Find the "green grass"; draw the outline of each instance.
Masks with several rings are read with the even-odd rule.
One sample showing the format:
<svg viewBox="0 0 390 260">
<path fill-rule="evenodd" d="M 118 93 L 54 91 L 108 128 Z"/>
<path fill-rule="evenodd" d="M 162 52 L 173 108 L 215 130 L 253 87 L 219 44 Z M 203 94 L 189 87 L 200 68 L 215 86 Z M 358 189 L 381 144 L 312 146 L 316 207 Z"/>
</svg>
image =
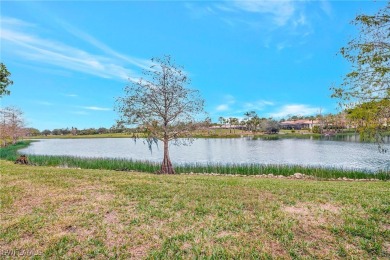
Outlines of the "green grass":
<svg viewBox="0 0 390 260">
<path fill-rule="evenodd" d="M 204 173 L 227 174 L 250 175 L 272 174 L 277 175 L 290 176 L 297 172 L 323 179 L 339 178 L 362 179 L 373 178 L 383 180 L 390 180 L 390 173 L 387 171 L 371 172 L 367 172 L 359 170 L 352 170 L 339 168 L 323 167 L 316 167 L 297 165 L 251 164 L 219 164 L 215 163 L 203 164 L 192 163 L 188 164 L 175 165 L 176 172 L 180 174 L 185 173 Z M 158 171 L 160 167 L 160 163 L 123 159 L 97 158 L 86 158 L 65 156 L 29 155 L 29 160 L 33 165 L 48 166 L 58 166 L 68 168 L 97 169 L 101 169 L 123 171 L 135 171 L 152 173 Z M 15 146 L 0 148 L 0 159 L 15 160 L 17 156 L 17 150 L 28 146 L 30 141 L 18 142 Z"/>
<path fill-rule="evenodd" d="M 260 132 L 254 132 L 236 129 L 221 129 L 197 130 L 193 132 L 193 138 L 240 138 L 244 136 L 262 139 L 270 140 L 274 140 L 286 138 L 306 139 L 311 138 L 315 139 L 319 139 L 323 138 L 323 135 L 317 133 L 313 133 L 309 130 L 289 130 L 281 129 L 278 134 L 267 134 Z M 74 135 L 70 134 L 64 135 L 52 135 L 44 136 L 46 135 L 32 136 L 27 138 L 34 139 L 68 139 L 91 138 L 132 138 L 134 134 L 138 137 L 144 137 L 144 133 L 136 133 L 128 132 L 126 133 L 106 133 L 102 134 L 82 135 Z M 336 139 L 356 134 L 355 130 L 351 129 L 344 129 L 331 137 Z M 388 132 L 383 133 L 383 136 L 390 136 L 390 131 L 386 131 Z"/>
<path fill-rule="evenodd" d="M 18 150 L 21 149 L 28 147 L 32 141 L 20 141 L 15 144 L 0 148 L 0 159 L 10 160 L 11 161 L 15 161 L 19 155 Z"/>
<path fill-rule="evenodd" d="M 1 170 L 0 196 L 1 206 L 0 244 L 2 252 L 22 250 L 36 254 L 35 259 L 56 259 L 60 258 L 75 259 L 88 258 L 109 259 L 204 259 L 390 259 L 390 182 L 344 182 L 305 180 L 267 179 L 263 178 L 187 175 L 159 175 L 143 173 L 102 170 L 67 169 L 49 167 L 16 165 L 8 161 L 0 160 Z"/>
<path fill-rule="evenodd" d="M 198 164 L 195 163 L 191 164 L 175 165 L 175 170 L 178 174 L 191 173 L 204 173 L 248 175 L 253 175 L 270 174 L 288 176 L 292 175 L 297 172 L 323 179 L 338 178 L 364 179 L 369 178 L 374 178 L 382 180 L 390 180 L 390 173 L 383 171 L 372 173 L 356 170 L 350 170 L 337 168 L 321 167 L 314 167 L 295 165 L 252 164 L 218 164 L 214 163 L 204 164 Z M 87 169 L 103 169 L 123 171 L 135 171 L 152 173 L 160 170 L 160 163 L 122 159 L 96 158 L 85 158 L 66 156 L 47 156 L 33 155 L 28 157 L 33 164 L 44 166 L 56 166 Z"/>
</svg>

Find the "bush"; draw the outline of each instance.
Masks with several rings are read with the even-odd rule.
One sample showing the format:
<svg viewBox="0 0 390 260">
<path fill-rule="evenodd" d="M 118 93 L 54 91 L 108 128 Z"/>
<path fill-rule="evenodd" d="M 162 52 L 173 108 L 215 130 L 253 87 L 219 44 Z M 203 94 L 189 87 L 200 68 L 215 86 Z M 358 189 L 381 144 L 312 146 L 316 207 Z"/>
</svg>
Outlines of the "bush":
<svg viewBox="0 0 390 260">
<path fill-rule="evenodd" d="M 320 127 L 318 126 L 313 126 L 312 131 L 314 133 L 320 133 Z"/>
</svg>

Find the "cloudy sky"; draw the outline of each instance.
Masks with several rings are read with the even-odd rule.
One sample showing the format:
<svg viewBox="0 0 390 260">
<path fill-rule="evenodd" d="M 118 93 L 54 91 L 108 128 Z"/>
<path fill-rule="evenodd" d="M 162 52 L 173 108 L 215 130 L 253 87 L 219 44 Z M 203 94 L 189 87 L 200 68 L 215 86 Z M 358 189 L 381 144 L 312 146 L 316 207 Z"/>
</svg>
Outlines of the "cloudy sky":
<svg viewBox="0 0 390 260">
<path fill-rule="evenodd" d="M 42 130 L 47 129 L 71 127 L 85 128 L 92 127 L 111 127 L 118 117 L 114 109 L 116 98 L 123 95 L 123 89 L 131 79 L 142 77 L 142 70 L 149 68 L 151 58 L 169 54 L 184 68 L 191 78 L 191 87 L 199 89 L 206 102 L 206 110 L 215 123 L 219 117 L 243 117 L 244 112 L 254 110 L 262 117 L 273 117 L 278 119 L 291 115 L 316 115 L 320 110 L 324 113 L 337 112 L 337 101 L 330 98 L 332 84 L 340 83 L 344 74 L 348 72 L 350 65 L 336 52 L 357 34 L 356 28 L 350 22 L 358 13 L 372 14 L 386 5 L 386 1 L 288 1 L 265 1 L 261 0 L 243 1 L 49 1 L 14 1 L 1 2 L 1 60 L 12 74 L 14 85 L 10 87 L 11 95 L 1 99 L 1 106 L 17 106 L 23 110 L 29 126 Z"/>
</svg>

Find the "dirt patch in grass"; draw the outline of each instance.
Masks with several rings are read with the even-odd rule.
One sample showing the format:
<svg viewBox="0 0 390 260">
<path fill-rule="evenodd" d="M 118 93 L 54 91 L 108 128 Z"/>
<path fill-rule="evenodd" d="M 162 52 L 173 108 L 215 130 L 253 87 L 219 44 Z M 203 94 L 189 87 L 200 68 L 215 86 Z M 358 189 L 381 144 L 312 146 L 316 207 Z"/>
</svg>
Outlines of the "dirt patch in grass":
<svg viewBox="0 0 390 260">
<path fill-rule="evenodd" d="M 335 214 L 339 214 L 341 210 L 341 207 L 328 203 L 324 204 L 322 204 L 318 205 L 319 209 L 324 210 L 322 211 L 327 211 Z"/>
<path fill-rule="evenodd" d="M 390 231 L 390 224 L 386 224 L 382 225 L 384 230 L 389 231 Z"/>
<path fill-rule="evenodd" d="M 108 212 L 110 203 L 115 197 L 109 186 L 98 184 L 95 185 L 87 182 L 82 184 L 75 181 L 78 185 L 73 185 L 69 188 L 57 187 L 53 185 L 46 185 L 37 181 L 25 181 L 20 180 L 11 183 L 15 185 L 21 190 L 11 206 L 1 210 L 1 214 L 2 232 L 9 236 L 8 240 L 5 244 L 0 242 L 4 250 L 11 250 L 17 248 L 35 248 L 40 251 L 41 245 L 52 243 L 55 239 L 59 240 L 63 237 L 70 236 L 75 237 L 80 242 L 99 236 L 103 232 L 97 222 L 96 225 L 89 225 L 88 214 L 94 214 L 98 217 L 104 215 L 104 212 Z M 108 237 L 107 241 L 118 241 L 120 236 L 115 236 L 111 235 L 111 229 L 120 227 L 117 222 L 115 215 L 111 213 L 103 219 L 109 224 L 106 232 Z M 19 229 L 17 237 L 13 237 L 13 233 L 15 229 Z M 114 244 L 109 242 L 108 245 Z"/>
<path fill-rule="evenodd" d="M 18 186 L 23 188 L 24 195 L 20 198 L 14 201 L 12 208 L 8 211 L 14 211 L 13 212 L 16 216 L 20 216 L 32 214 L 34 209 L 40 209 L 45 208 L 46 204 L 50 203 L 52 200 L 54 198 L 58 200 L 57 203 L 62 203 L 61 199 L 65 198 L 71 202 L 80 199 L 72 193 L 68 194 L 65 192 L 43 186 L 30 184 L 27 186 Z"/>
<path fill-rule="evenodd" d="M 386 242 L 384 243 L 383 244 L 383 251 L 387 253 L 389 256 L 390 254 L 390 242 Z"/>
<path fill-rule="evenodd" d="M 232 232 L 227 231 L 223 231 L 219 233 L 216 235 L 216 238 L 222 238 L 230 236 L 236 236 L 236 234 Z"/>
<path fill-rule="evenodd" d="M 287 256 L 288 255 L 286 250 L 279 242 L 270 240 L 266 240 L 264 244 L 264 249 L 275 257 L 279 258 L 279 257 L 283 258 Z"/>
<path fill-rule="evenodd" d="M 148 245 L 139 245 L 141 246 L 137 246 L 130 249 L 129 251 L 131 255 L 134 259 L 141 259 L 145 257 L 148 253 L 150 249 L 150 246 Z"/>
<path fill-rule="evenodd" d="M 293 229 L 296 239 L 305 241 L 308 245 L 306 249 L 311 255 L 316 256 L 327 255 L 327 256 L 331 255 L 331 252 L 336 250 L 336 242 L 335 238 L 329 230 L 327 226 L 341 224 L 339 217 L 341 209 L 339 206 L 328 203 L 324 204 L 298 203 L 297 205 L 284 207 L 283 210 L 285 212 L 298 222 Z"/>
<path fill-rule="evenodd" d="M 105 240 L 105 245 L 112 249 L 115 245 L 115 247 L 119 247 L 125 243 L 123 235 L 124 231 L 124 227 L 122 223 L 120 221 L 118 217 L 118 215 L 116 211 L 107 211 L 105 215 L 103 220 L 103 224 L 105 228 L 106 237 Z"/>
<path fill-rule="evenodd" d="M 310 215 L 311 213 L 311 212 L 307 207 L 299 206 L 289 206 L 282 209 L 286 212 L 295 215 L 305 217 Z"/>
<path fill-rule="evenodd" d="M 323 204 L 300 203 L 294 206 L 286 206 L 282 210 L 291 215 L 301 223 L 301 224 L 306 225 L 315 226 L 319 226 L 326 223 L 331 223 L 330 220 L 334 220 L 340 212 L 341 208 L 338 206 L 329 203 Z"/>
</svg>

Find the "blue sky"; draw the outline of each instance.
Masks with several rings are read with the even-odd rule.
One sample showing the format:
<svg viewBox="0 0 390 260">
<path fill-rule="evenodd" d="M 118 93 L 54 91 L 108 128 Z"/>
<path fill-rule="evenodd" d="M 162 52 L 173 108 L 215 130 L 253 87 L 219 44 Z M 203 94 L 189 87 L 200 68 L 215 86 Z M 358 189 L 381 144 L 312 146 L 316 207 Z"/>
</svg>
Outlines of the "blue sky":
<svg viewBox="0 0 390 260">
<path fill-rule="evenodd" d="M 337 101 L 330 98 L 330 85 L 340 82 L 351 66 L 336 52 L 358 33 L 350 22 L 358 13 L 372 14 L 386 5 L 386 1 L 231 1 L 30 1 L 1 1 L 1 60 L 12 74 L 11 96 L 2 97 L 2 107 L 12 105 L 23 109 L 29 127 L 48 129 L 72 127 L 83 128 L 112 126 L 118 117 L 114 109 L 116 98 L 122 95 L 129 78 L 139 78 L 143 68 L 150 66 L 150 58 L 169 54 L 184 68 L 191 78 L 191 87 L 199 89 L 206 102 L 205 109 L 216 123 L 219 116 L 241 118 L 246 111 L 254 110 L 262 117 L 273 117 L 279 119 L 288 115 L 315 115 L 322 109 L 322 113 L 337 112 Z"/>
</svg>

